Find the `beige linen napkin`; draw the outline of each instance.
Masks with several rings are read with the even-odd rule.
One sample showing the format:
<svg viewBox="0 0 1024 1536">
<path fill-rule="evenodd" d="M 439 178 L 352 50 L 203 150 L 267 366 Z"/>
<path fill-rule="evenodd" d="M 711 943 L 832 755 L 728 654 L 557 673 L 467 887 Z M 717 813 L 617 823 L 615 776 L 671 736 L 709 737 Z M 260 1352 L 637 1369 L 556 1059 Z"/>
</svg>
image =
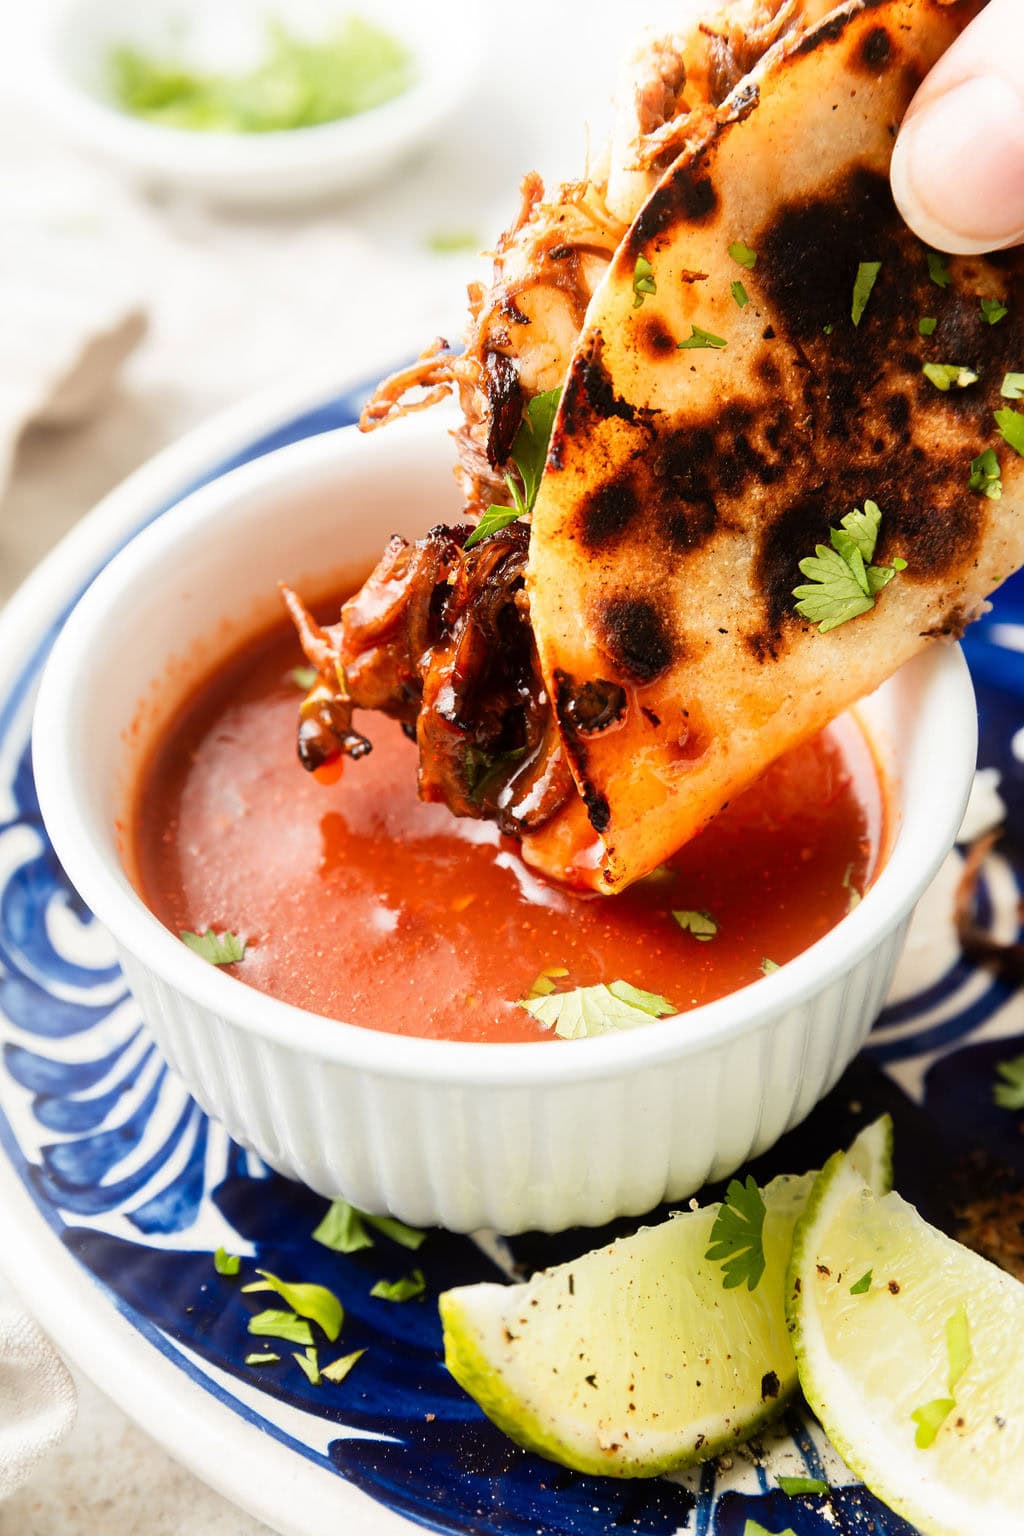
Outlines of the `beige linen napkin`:
<svg viewBox="0 0 1024 1536">
<path fill-rule="evenodd" d="M 39 1328 L 15 1304 L 0 1300 L 0 1501 L 9 1496 L 25 1481 L 39 1461 L 56 1447 L 74 1423 L 77 1400 L 72 1378 Z"/>
</svg>

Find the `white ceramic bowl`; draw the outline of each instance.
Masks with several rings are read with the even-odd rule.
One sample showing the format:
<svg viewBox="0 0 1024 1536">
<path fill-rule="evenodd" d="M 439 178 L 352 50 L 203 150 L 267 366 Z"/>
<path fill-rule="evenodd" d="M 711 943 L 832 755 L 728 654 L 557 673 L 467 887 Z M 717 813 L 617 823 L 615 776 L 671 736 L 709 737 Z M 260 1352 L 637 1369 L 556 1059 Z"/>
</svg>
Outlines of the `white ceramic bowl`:
<svg viewBox="0 0 1024 1536">
<path fill-rule="evenodd" d="M 144 183 L 198 193 L 222 203 L 265 205 L 294 202 L 352 190 L 379 178 L 393 163 L 424 145 L 454 113 L 478 79 L 483 33 L 478 9 L 467 0 L 373 0 L 283 0 L 261 4 L 242 0 L 53 0 L 40 11 L 35 28 L 33 95 L 72 138 Z M 314 127 L 258 134 L 179 130 L 138 119 L 120 110 L 109 98 L 106 74 L 111 49 L 127 43 L 160 59 L 182 57 L 194 67 L 233 70 L 257 61 L 265 45 L 265 17 L 278 18 L 294 30 L 320 37 L 348 13 L 359 13 L 392 31 L 411 47 L 417 80 L 402 96 L 358 116 Z"/>
<path fill-rule="evenodd" d="M 350 428 L 281 449 L 198 491 L 135 538 L 93 583 L 57 640 L 41 687 L 34 728 L 34 770 L 47 830 L 73 884 L 116 939 L 131 986 L 153 1033 L 200 1103 L 277 1169 L 326 1194 L 418 1223 L 506 1231 L 598 1223 L 684 1196 L 762 1151 L 809 1112 L 860 1047 L 885 997 L 912 909 L 952 844 L 963 814 L 975 762 L 977 709 L 960 650 L 937 644 L 878 690 L 859 710 L 889 778 L 895 833 L 887 863 L 862 903 L 829 934 L 779 971 L 717 1002 L 629 1033 L 570 1043 L 489 1045 L 404 1038 L 321 1018 L 263 995 L 194 956 L 145 908 L 121 867 L 116 830 L 142 749 L 199 673 L 276 611 L 275 581 L 283 577 L 309 593 L 371 565 L 392 530 L 415 536 L 458 511 L 449 440 L 436 416 L 410 418 L 368 438 Z M 142 701 L 144 730 L 130 734 Z"/>
</svg>

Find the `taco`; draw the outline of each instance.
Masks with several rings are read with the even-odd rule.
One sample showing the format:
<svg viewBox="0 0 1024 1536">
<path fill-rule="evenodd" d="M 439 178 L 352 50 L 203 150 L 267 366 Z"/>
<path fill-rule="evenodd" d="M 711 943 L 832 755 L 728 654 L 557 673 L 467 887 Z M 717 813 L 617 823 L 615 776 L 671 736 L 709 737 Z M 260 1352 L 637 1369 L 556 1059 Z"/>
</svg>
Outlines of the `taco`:
<svg viewBox="0 0 1024 1536">
<path fill-rule="evenodd" d="M 1015 302 L 1024 255 L 948 259 L 925 250 L 900 221 L 888 188 L 888 166 L 897 127 L 923 75 L 982 5 L 982 0 L 853 0 L 834 9 L 797 3 L 731 6 L 717 21 L 662 46 L 655 69 L 664 93 L 637 86 L 628 161 L 549 206 L 530 190 L 522 217 L 499 248 L 493 290 L 472 294 L 474 330 L 463 356 L 432 355 L 414 376 L 433 393 L 457 384 L 466 417 L 457 440 L 468 522 L 410 545 L 397 539 L 333 630 L 317 630 L 290 599 L 320 679 L 304 708 L 299 747 L 309 766 L 366 745 L 351 723 L 352 708 L 380 708 L 401 718 L 420 743 L 421 793 L 522 836 L 526 859 L 551 876 L 612 893 L 656 867 L 785 750 L 808 737 L 925 646 L 960 634 L 993 589 L 1024 561 L 1024 419 L 1008 399 L 1024 348 Z M 388 415 L 413 375 L 387 385 L 369 415 Z"/>
</svg>

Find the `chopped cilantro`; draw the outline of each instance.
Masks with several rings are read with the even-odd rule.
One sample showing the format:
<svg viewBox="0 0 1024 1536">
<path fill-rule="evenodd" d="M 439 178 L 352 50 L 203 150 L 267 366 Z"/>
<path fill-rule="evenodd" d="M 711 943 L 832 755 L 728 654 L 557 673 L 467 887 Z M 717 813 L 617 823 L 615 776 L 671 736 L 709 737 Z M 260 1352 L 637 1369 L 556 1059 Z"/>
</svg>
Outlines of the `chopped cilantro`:
<svg viewBox="0 0 1024 1536">
<path fill-rule="evenodd" d="M 841 883 L 848 893 L 848 913 L 853 911 L 862 899 L 862 895 L 852 883 L 853 863 L 848 863 L 845 869 Z"/>
<path fill-rule="evenodd" d="M 404 1302 L 423 1295 L 426 1289 L 426 1279 L 422 1269 L 415 1268 L 410 1276 L 405 1276 L 392 1282 L 381 1279 L 376 1282 L 370 1292 L 371 1297 L 387 1300 L 393 1302 Z"/>
<path fill-rule="evenodd" d="M 981 298 L 980 303 L 981 314 L 984 321 L 990 325 L 995 325 L 1009 313 L 1007 306 L 997 299 L 987 298 Z"/>
<path fill-rule="evenodd" d="M 795 1496 L 811 1494 L 828 1495 L 830 1491 L 830 1485 L 820 1478 L 777 1476 L 777 1483 L 782 1492 L 789 1496 Z"/>
<path fill-rule="evenodd" d="M 333 1251 L 348 1254 L 373 1247 L 373 1238 L 366 1230 L 362 1214 L 344 1200 L 335 1200 L 330 1206 L 319 1224 L 312 1233 L 313 1239 Z"/>
<path fill-rule="evenodd" d="M 638 255 L 635 264 L 633 277 L 634 309 L 641 307 L 647 295 L 656 295 L 657 289 L 651 264 L 643 255 Z"/>
<path fill-rule="evenodd" d="M 682 930 L 690 932 L 698 941 L 705 942 L 709 941 L 715 937 L 718 931 L 717 923 L 707 912 L 693 910 L 672 910 L 672 916 Z"/>
<path fill-rule="evenodd" d="M 763 1275 L 766 1264 L 763 1245 L 763 1231 L 766 1209 L 761 1193 L 752 1176 L 748 1174 L 745 1183 L 733 1178 L 728 1185 L 726 1197 L 715 1218 L 705 1258 L 710 1261 L 722 1261 L 725 1290 L 737 1287 L 745 1282 L 749 1291 L 755 1290 Z"/>
<path fill-rule="evenodd" d="M 429 250 L 436 254 L 445 254 L 465 252 L 475 253 L 480 250 L 482 243 L 477 233 L 471 230 L 438 228 L 427 235 L 426 244 Z"/>
<path fill-rule="evenodd" d="M 1024 415 L 1008 407 L 995 412 L 995 418 L 1000 434 L 1010 447 L 1019 455 L 1024 457 Z"/>
<path fill-rule="evenodd" d="M 943 392 L 947 392 L 953 387 L 966 388 L 978 381 L 978 374 L 969 368 L 960 365 L 929 362 L 923 365 L 922 370 L 925 377 L 938 389 Z"/>
<path fill-rule="evenodd" d="M 506 472 L 505 480 L 513 500 L 513 508 L 490 505 L 464 544 L 464 549 L 469 550 L 488 536 L 531 512 L 534 505 L 545 466 L 550 439 L 562 392 L 561 386 L 539 393 L 529 401 L 513 442 L 510 456 L 520 479 Z"/>
<path fill-rule="evenodd" d="M 221 1246 L 216 1251 L 214 1255 L 214 1266 L 217 1274 L 230 1277 L 239 1275 L 241 1261 L 239 1256 L 230 1254 Z"/>
<path fill-rule="evenodd" d="M 321 1374 L 324 1379 L 336 1384 L 341 1384 L 359 1360 L 366 1352 L 365 1347 L 337 1359 L 329 1365 L 322 1368 Z"/>
<path fill-rule="evenodd" d="M 742 308 L 746 307 L 749 302 L 749 297 L 742 281 L 737 279 L 731 283 L 731 293 L 734 300 L 738 307 Z"/>
<path fill-rule="evenodd" d="M 913 1411 L 910 1416 L 913 1422 L 918 1426 L 915 1435 L 915 1445 L 920 1449 L 927 1449 L 932 1446 L 942 1426 L 955 1407 L 955 1400 L 950 1397 L 932 1400 Z"/>
<path fill-rule="evenodd" d="M 834 330 L 834 326 L 831 322 L 827 323 L 823 326 L 823 333 L 827 335 L 831 335 Z"/>
<path fill-rule="evenodd" d="M 780 969 L 779 963 L 766 957 L 761 960 L 761 967 L 762 973 L 766 976 Z"/>
<path fill-rule="evenodd" d="M 773 1533 L 754 1519 L 748 1518 L 744 1527 L 743 1536 L 797 1536 L 790 1527 L 778 1533 Z"/>
<path fill-rule="evenodd" d="M 873 1270 L 869 1269 L 863 1276 L 850 1287 L 850 1295 L 859 1295 L 868 1293 L 871 1288 L 873 1280 Z"/>
<path fill-rule="evenodd" d="M 928 251 L 926 255 L 929 274 L 932 282 L 940 288 L 947 288 L 953 280 L 946 257 L 938 252 Z"/>
<path fill-rule="evenodd" d="M 673 1004 L 663 997 L 638 989 L 623 981 L 616 981 L 608 985 L 602 984 L 520 1001 L 519 1005 L 536 1018 L 543 1028 L 552 1030 L 561 1038 L 571 1040 L 596 1036 L 649 1023 L 651 1019 L 676 1013 Z"/>
<path fill-rule="evenodd" d="M 281 1357 L 278 1353 L 270 1352 L 258 1353 L 254 1352 L 247 1354 L 244 1358 L 244 1364 L 248 1366 L 255 1366 L 276 1363 L 280 1361 Z"/>
<path fill-rule="evenodd" d="M 244 958 L 247 941 L 228 931 L 218 934 L 210 927 L 204 933 L 200 934 L 186 930 L 180 932 L 181 939 L 193 952 L 214 965 L 221 965 L 239 962 Z"/>
<path fill-rule="evenodd" d="M 289 677 L 296 687 L 304 693 L 308 693 L 316 684 L 318 676 L 317 670 L 311 666 L 297 666 L 290 671 Z"/>
<path fill-rule="evenodd" d="M 727 341 L 691 323 L 691 332 L 690 337 L 678 343 L 677 348 L 681 350 L 690 349 L 703 349 L 707 348 L 722 349 L 727 346 Z"/>
<path fill-rule="evenodd" d="M 999 500 L 1002 496 L 1002 487 L 1001 470 L 998 457 L 994 449 L 988 448 L 972 460 L 968 482 L 968 488 L 993 500 Z"/>
<path fill-rule="evenodd" d="M 257 1269 L 263 1280 L 242 1287 L 245 1293 L 272 1291 L 279 1295 L 294 1312 L 317 1323 L 332 1342 L 338 1338 L 344 1317 L 342 1305 L 333 1292 L 322 1286 L 316 1284 L 285 1282 L 266 1270 Z"/>
<path fill-rule="evenodd" d="M 1004 377 L 1000 392 L 1003 399 L 1021 399 L 1024 395 L 1024 373 L 1016 372 L 1008 372 Z"/>
<path fill-rule="evenodd" d="M 293 1358 L 303 1371 L 312 1386 L 321 1386 L 321 1374 L 318 1361 L 318 1353 L 315 1347 L 307 1347 L 304 1355 L 293 1351 Z"/>
<path fill-rule="evenodd" d="M 996 1070 L 999 1076 L 1004 1081 L 996 1083 L 993 1089 L 993 1099 L 997 1106 L 1011 1110 L 1024 1110 L 1024 1054 L 1013 1059 L 999 1063 Z"/>
<path fill-rule="evenodd" d="M 934 317 L 920 317 L 918 324 L 918 331 L 921 336 L 926 337 L 933 335 L 937 327 L 937 319 Z"/>
<path fill-rule="evenodd" d="M 854 325 L 859 326 L 881 269 L 882 262 L 877 261 L 859 263 L 853 291 L 851 314 Z"/>
<path fill-rule="evenodd" d="M 969 1322 L 965 1307 L 962 1302 L 947 1320 L 945 1330 L 949 1363 L 948 1389 L 953 1393 L 974 1358 L 970 1339 Z"/>
<path fill-rule="evenodd" d="M 856 509 L 841 519 L 841 527 L 830 531 L 831 547 L 818 544 L 814 555 L 799 562 L 800 572 L 809 578 L 809 583 L 794 589 L 797 611 L 825 633 L 874 608 L 877 594 L 907 563 L 901 559 L 894 559 L 891 567 L 881 567 L 870 564 L 876 546 L 882 513 L 876 503 L 866 499 L 863 511 Z"/>
<path fill-rule="evenodd" d="M 750 271 L 754 270 L 758 259 L 756 252 L 742 242 L 737 241 L 729 245 L 728 252 L 731 258 L 744 268 Z"/>
<path fill-rule="evenodd" d="M 527 995 L 531 998 L 550 995 L 556 990 L 556 980 L 565 978 L 570 974 L 566 967 L 548 967 L 540 972 L 532 984 Z"/>
<path fill-rule="evenodd" d="M 309 1323 L 291 1311 L 273 1309 L 269 1309 L 251 1317 L 248 1326 L 248 1334 L 259 1337 L 271 1337 L 306 1346 L 313 1346 L 313 1337 Z"/>
</svg>

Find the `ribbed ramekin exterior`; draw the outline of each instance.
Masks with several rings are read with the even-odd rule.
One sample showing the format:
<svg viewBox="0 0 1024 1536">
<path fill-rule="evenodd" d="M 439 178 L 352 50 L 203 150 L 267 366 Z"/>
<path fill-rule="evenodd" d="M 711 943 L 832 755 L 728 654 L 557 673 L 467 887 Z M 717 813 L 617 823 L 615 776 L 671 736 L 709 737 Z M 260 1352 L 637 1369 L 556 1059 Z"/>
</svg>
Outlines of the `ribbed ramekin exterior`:
<svg viewBox="0 0 1024 1536">
<path fill-rule="evenodd" d="M 368 1212 L 390 1212 L 418 1226 L 440 1225 L 457 1232 L 488 1228 L 506 1233 L 602 1224 L 616 1216 L 642 1214 L 664 1199 L 679 1200 L 767 1149 L 829 1091 L 866 1038 L 890 984 L 910 915 L 870 953 L 805 1001 L 772 1018 L 753 1017 L 747 1030 L 691 1047 L 681 1024 L 678 1056 L 593 1080 L 467 1085 L 372 1072 L 268 1039 L 186 998 L 129 953 L 121 952 L 128 982 L 161 1049 L 201 1106 L 275 1169 L 330 1197 L 343 1197 Z M 551 1052 L 575 1048 L 552 1043 Z"/>
</svg>

